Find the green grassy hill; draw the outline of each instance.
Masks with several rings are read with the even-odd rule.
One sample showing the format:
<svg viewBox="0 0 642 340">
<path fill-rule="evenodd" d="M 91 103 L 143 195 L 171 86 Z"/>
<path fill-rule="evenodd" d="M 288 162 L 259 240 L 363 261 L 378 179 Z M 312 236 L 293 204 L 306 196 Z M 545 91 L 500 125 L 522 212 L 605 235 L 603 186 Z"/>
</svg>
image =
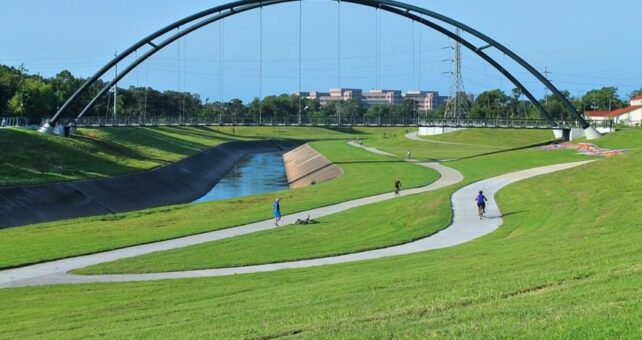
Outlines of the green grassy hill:
<svg viewBox="0 0 642 340">
<path fill-rule="evenodd" d="M 405 139 L 406 129 L 396 128 L 331 129 L 300 127 L 167 127 L 163 128 L 123 128 L 79 129 L 77 135 L 72 138 L 65 138 L 43 135 L 31 130 L 5 129 L 0 130 L 0 186 L 33 184 L 119 175 L 130 172 L 146 170 L 173 162 L 224 142 L 237 140 L 272 139 L 348 140 L 362 138 L 367 143 L 374 142 L 385 147 L 399 156 L 404 156 L 407 148 L 413 148 L 417 143 Z M 488 148 L 470 150 L 455 146 L 446 151 L 421 151 L 417 147 L 418 157 L 443 156 L 454 158 L 460 155 L 469 155 L 489 152 Z M 546 131 L 535 131 L 500 145 L 511 147 L 525 145 L 549 139 L 552 133 Z M 492 130 L 480 134 L 471 130 L 463 134 L 470 134 L 470 142 L 486 141 L 492 136 Z M 506 134 L 512 136 L 520 136 L 517 130 L 506 130 Z"/>
<path fill-rule="evenodd" d="M 269 338 L 295 336 L 315 338 L 397 338 L 455 337 L 474 338 L 637 338 L 642 331 L 642 207 L 640 199 L 642 156 L 642 130 L 626 130 L 595 142 L 606 147 L 632 149 L 624 155 L 599 161 L 577 168 L 516 183 L 499 192 L 497 198 L 505 217 L 503 226 L 494 233 L 457 247 L 371 261 L 322 267 L 223 277 L 142 282 L 71 285 L 0 290 L 0 300 L 6 313 L 0 313 L 0 338 L 37 337 L 75 338 L 82 337 L 166 337 Z M 570 151 L 545 151 L 529 149 L 503 152 L 448 162 L 465 173 L 467 182 L 522 168 L 583 158 Z M 403 150 L 404 144 L 396 144 L 384 137 L 380 146 L 373 137 L 371 146 Z M 16 238 L 26 242 L 37 235 L 37 228 Z M 435 211 L 449 207 L 439 203 Z M 442 152 L 429 149 L 426 154 Z M 467 150 L 454 150 L 463 155 Z"/>
</svg>

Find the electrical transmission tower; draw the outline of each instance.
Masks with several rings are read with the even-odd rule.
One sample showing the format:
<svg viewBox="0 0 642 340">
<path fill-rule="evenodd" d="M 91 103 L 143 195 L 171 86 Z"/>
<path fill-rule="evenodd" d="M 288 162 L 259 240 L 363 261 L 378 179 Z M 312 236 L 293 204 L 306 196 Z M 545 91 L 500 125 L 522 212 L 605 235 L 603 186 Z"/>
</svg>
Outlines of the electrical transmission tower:
<svg viewBox="0 0 642 340">
<path fill-rule="evenodd" d="M 452 64 L 452 72 L 451 70 L 452 79 L 450 91 L 450 97 L 447 102 L 445 111 L 444 118 L 455 118 L 453 119 L 465 118 L 469 116 L 469 105 L 467 96 L 465 90 L 461 70 L 461 45 L 459 41 L 455 41 L 455 44 L 452 50 L 453 55 L 451 60 Z M 459 38 L 461 35 L 461 31 L 457 27 L 456 34 Z"/>
</svg>

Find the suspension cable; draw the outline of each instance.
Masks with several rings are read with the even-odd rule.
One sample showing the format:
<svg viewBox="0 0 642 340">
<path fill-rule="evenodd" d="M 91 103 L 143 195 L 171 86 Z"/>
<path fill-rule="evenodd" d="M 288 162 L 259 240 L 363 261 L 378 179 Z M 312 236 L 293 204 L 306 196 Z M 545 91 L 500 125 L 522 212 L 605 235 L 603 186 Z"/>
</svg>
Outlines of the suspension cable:
<svg viewBox="0 0 642 340">
<path fill-rule="evenodd" d="M 112 96 L 111 93 L 112 92 L 111 90 L 109 94 L 108 92 L 107 99 L 106 110 L 105 117 L 107 118 L 109 115 L 109 110 Z"/>
<path fill-rule="evenodd" d="M 419 27 L 419 62 L 418 67 L 419 65 L 418 74 L 418 83 L 419 89 L 421 92 L 422 84 L 422 69 L 423 57 L 422 53 L 423 43 L 423 38 L 422 34 L 423 28 L 424 25 L 420 24 Z M 422 20 L 423 18 L 423 14 L 421 14 Z"/>
<path fill-rule="evenodd" d="M 262 125 L 262 110 L 263 102 L 262 93 L 262 83 L 263 79 L 262 77 L 263 69 L 262 71 L 263 65 L 263 13 L 262 0 L 260 3 L 261 6 L 259 10 L 260 19 L 259 22 L 259 125 Z"/>
<path fill-rule="evenodd" d="M 224 23 L 224 19 L 219 21 L 219 82 L 220 82 L 219 86 L 220 104 L 223 105 L 224 99 L 224 60 L 225 56 L 224 51 L 224 36 L 225 38 L 224 31 L 225 28 Z"/>
<path fill-rule="evenodd" d="M 337 19 L 338 17 L 337 23 L 338 21 L 337 40 L 337 82 L 338 88 L 341 88 L 341 0 L 337 0 Z"/>
<path fill-rule="evenodd" d="M 129 116 L 138 115 L 140 115 L 140 104 L 139 99 L 140 101 L 140 95 L 138 95 L 136 99 L 137 104 L 136 106 L 136 110 L 131 112 Z M 140 91 L 139 78 L 139 69 L 137 66 L 135 75 L 136 81 L 136 91 Z M 134 50 L 134 58 L 137 59 L 138 57 L 138 50 Z"/>
<path fill-rule="evenodd" d="M 341 124 L 341 108 L 343 101 L 343 92 L 341 88 L 341 0 L 337 0 L 337 16 L 338 20 L 337 21 L 338 25 L 337 36 L 338 37 L 337 42 L 337 83 L 340 95 L 340 99 L 339 99 L 337 107 L 338 123 L 339 127 Z"/>
<path fill-rule="evenodd" d="M 501 63 L 502 70 L 502 74 L 505 69 L 505 59 L 506 55 L 504 52 L 502 55 L 502 65 Z M 503 85 L 504 75 L 500 76 L 500 84 L 499 89 L 503 91 Z"/>
<path fill-rule="evenodd" d="M 146 82 L 144 98 L 144 106 L 143 119 L 145 119 L 147 115 L 148 96 L 149 82 L 149 60 L 147 60 L 146 63 Z"/>
<path fill-rule="evenodd" d="M 180 43 L 181 39 L 177 39 L 177 45 L 178 65 L 178 88 L 180 93 L 181 91 L 182 80 L 181 75 L 182 75 L 181 70 L 181 45 Z M 179 110 L 179 122 L 182 118 L 183 112 L 181 111 L 182 107 Z M 180 31 L 180 27 L 178 27 L 176 31 Z"/>
<path fill-rule="evenodd" d="M 187 37 L 186 35 L 183 39 L 183 75 L 182 96 L 182 112 L 184 116 L 186 112 L 186 88 L 187 66 Z"/>
<path fill-rule="evenodd" d="M 298 72 L 298 88 L 299 92 L 298 101 L 298 125 L 301 125 L 302 103 L 302 92 L 301 94 L 302 88 L 302 0 L 299 0 L 299 39 Z"/>
<path fill-rule="evenodd" d="M 411 36 L 412 40 L 412 65 L 413 69 L 412 74 L 413 87 L 417 90 L 416 75 L 417 68 L 416 65 L 416 61 L 415 36 L 415 21 L 411 19 L 411 24 L 412 32 Z"/>
<path fill-rule="evenodd" d="M 380 47 L 381 39 L 381 34 L 380 29 L 381 23 L 379 7 L 375 8 L 376 21 L 376 25 L 375 29 L 376 41 L 375 43 L 376 47 L 376 56 L 375 60 L 376 64 L 376 88 L 381 90 L 381 85 L 380 81 L 381 75 L 380 65 L 381 63 L 381 45 Z"/>
</svg>

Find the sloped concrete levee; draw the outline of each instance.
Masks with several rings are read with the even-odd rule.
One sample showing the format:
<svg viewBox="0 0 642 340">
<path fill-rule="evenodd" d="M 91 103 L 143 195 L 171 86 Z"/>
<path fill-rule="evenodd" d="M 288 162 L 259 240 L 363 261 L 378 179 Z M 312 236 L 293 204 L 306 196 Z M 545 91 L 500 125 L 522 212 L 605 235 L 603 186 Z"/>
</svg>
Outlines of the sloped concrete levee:
<svg viewBox="0 0 642 340">
<path fill-rule="evenodd" d="M 205 194 L 240 160 L 250 153 L 288 151 L 301 145 L 300 141 L 249 141 L 225 143 L 179 161 L 156 169 L 110 178 L 78 181 L 26 187 L 0 188 L 0 228 L 73 218 L 131 211 L 168 205 L 192 202 Z"/>
<path fill-rule="evenodd" d="M 293 189 L 324 182 L 340 176 L 343 172 L 339 167 L 334 164 L 307 144 L 304 144 L 284 154 L 283 157 L 289 186 Z"/>
</svg>

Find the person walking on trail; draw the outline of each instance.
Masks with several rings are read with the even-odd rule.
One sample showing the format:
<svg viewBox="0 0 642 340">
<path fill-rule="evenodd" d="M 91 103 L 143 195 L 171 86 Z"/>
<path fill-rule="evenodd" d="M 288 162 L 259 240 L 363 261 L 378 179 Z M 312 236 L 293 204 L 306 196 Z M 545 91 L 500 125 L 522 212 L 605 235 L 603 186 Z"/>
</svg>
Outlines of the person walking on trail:
<svg viewBox="0 0 642 340">
<path fill-rule="evenodd" d="M 411 151 L 409 148 L 407 151 L 406 157 L 407 155 L 407 159 L 411 159 Z"/>
<path fill-rule="evenodd" d="M 280 199 L 278 198 L 276 198 L 273 203 L 273 214 L 275 221 L 275 226 L 278 226 L 278 224 L 281 218 L 280 203 Z"/>
<path fill-rule="evenodd" d="M 478 213 L 481 220 L 482 219 L 485 213 L 485 203 L 487 200 L 487 198 L 483 195 L 483 191 L 480 190 L 478 195 L 475 200 L 476 200 L 478 209 Z"/>
<path fill-rule="evenodd" d="M 401 182 L 398 177 L 394 183 L 395 191 L 395 196 L 399 196 L 399 194 L 401 187 Z"/>
</svg>

